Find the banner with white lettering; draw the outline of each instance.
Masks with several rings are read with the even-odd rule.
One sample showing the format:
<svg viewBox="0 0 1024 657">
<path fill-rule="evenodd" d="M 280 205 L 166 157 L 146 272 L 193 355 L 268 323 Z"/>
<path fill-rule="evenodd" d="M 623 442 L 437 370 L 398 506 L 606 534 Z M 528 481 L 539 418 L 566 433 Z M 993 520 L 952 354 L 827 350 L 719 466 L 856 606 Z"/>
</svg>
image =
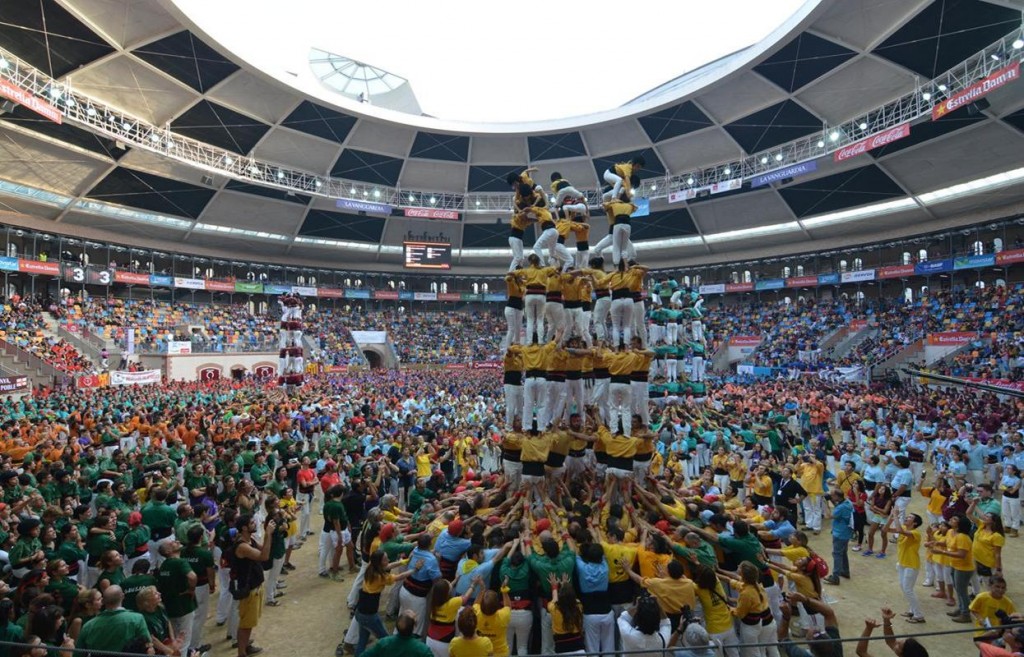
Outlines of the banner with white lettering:
<svg viewBox="0 0 1024 657">
<path fill-rule="evenodd" d="M 161 370 L 148 370 L 137 372 L 120 371 L 116 370 L 110 372 L 110 384 L 115 386 L 122 385 L 136 385 L 157 384 L 161 383 Z"/>
<path fill-rule="evenodd" d="M 170 355 L 183 355 L 192 353 L 192 345 L 191 341 L 169 341 L 167 353 Z"/>
</svg>

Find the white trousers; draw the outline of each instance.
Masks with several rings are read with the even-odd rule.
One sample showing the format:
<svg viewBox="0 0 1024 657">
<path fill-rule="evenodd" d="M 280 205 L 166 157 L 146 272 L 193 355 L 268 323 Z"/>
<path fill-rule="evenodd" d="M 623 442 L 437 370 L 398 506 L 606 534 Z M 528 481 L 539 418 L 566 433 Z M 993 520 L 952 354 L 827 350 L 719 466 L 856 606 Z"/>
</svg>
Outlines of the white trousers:
<svg viewBox="0 0 1024 657">
<path fill-rule="evenodd" d="M 544 326 L 544 317 L 546 300 L 544 294 L 527 294 L 524 298 L 525 313 L 526 319 L 526 336 L 525 340 L 526 344 L 533 344 L 535 334 L 538 342 L 543 342 Z"/>
<path fill-rule="evenodd" d="M 629 258 L 629 247 L 631 232 L 631 224 L 617 223 L 613 226 L 612 241 L 612 258 L 614 266 L 618 266 L 623 258 Z"/>
<path fill-rule="evenodd" d="M 564 305 L 560 302 L 546 302 L 544 310 L 544 318 L 547 325 L 545 336 L 542 337 L 542 341 L 549 341 L 556 335 L 559 330 L 565 327 L 565 312 Z"/>
<path fill-rule="evenodd" d="M 666 376 L 669 382 L 676 382 L 678 378 L 678 360 L 674 358 L 666 359 Z"/>
<path fill-rule="evenodd" d="M 415 596 L 411 593 L 403 586 L 399 595 L 399 605 L 400 613 L 410 610 L 414 611 L 417 619 L 416 626 L 413 633 L 424 637 L 427 623 L 427 598 Z"/>
<path fill-rule="evenodd" d="M 632 303 L 632 318 L 634 334 L 641 338 L 642 347 L 646 349 L 648 345 L 648 337 L 645 324 L 645 303 L 642 301 Z"/>
<path fill-rule="evenodd" d="M 591 404 L 597 407 L 601 418 L 605 423 L 609 422 L 609 389 L 610 379 L 606 378 L 596 378 L 591 393 Z"/>
<path fill-rule="evenodd" d="M 807 496 L 801 503 L 803 510 L 805 524 L 810 527 L 815 531 L 820 531 L 822 523 L 822 503 L 823 499 L 821 495 L 816 495 L 812 494 Z"/>
<path fill-rule="evenodd" d="M 591 319 L 594 326 L 594 332 L 599 340 L 606 340 L 607 336 L 607 324 L 611 306 L 611 298 L 606 296 L 596 299 Z"/>
<path fill-rule="evenodd" d="M 692 337 L 694 342 L 700 342 L 703 338 L 704 334 L 702 320 L 696 319 L 691 321 L 691 329 Z"/>
<path fill-rule="evenodd" d="M 704 380 L 705 368 L 705 361 L 703 356 L 693 356 L 691 363 L 691 377 L 694 381 L 701 382 Z"/>
<path fill-rule="evenodd" d="M 542 414 L 543 414 L 542 424 L 545 429 L 551 424 L 561 419 L 565 412 L 567 392 L 567 386 L 565 381 L 547 381 L 545 388 L 545 396 Z"/>
<path fill-rule="evenodd" d="M 523 385 L 504 384 L 505 402 L 505 412 L 506 428 L 511 429 L 515 417 L 523 418 L 523 406 L 524 398 Z"/>
<path fill-rule="evenodd" d="M 503 353 L 511 344 L 521 344 L 521 334 L 523 315 L 525 311 L 507 306 L 504 309 L 504 314 L 507 326 L 507 330 L 500 348 Z"/>
<path fill-rule="evenodd" d="M 191 630 L 191 641 L 188 647 L 192 649 L 196 649 L 203 644 L 203 628 L 208 616 L 210 604 L 210 591 L 209 584 L 205 584 L 196 586 L 195 591 L 197 606 L 193 613 L 193 622 Z"/>
<path fill-rule="evenodd" d="M 917 569 L 898 566 L 898 577 L 901 590 L 908 604 L 908 609 L 914 617 L 923 617 L 923 612 L 915 590 L 915 586 L 918 576 L 919 570 Z"/>
<path fill-rule="evenodd" d="M 674 345 L 678 338 L 679 324 L 670 322 L 666 326 L 666 342 L 670 345 Z"/>
<path fill-rule="evenodd" d="M 652 344 L 657 344 L 665 340 L 665 326 L 656 324 L 651 324 L 649 327 L 649 342 Z"/>
<path fill-rule="evenodd" d="M 195 616 L 195 610 L 183 616 L 174 618 L 169 618 L 170 625 L 174 630 L 174 634 L 177 640 L 180 641 L 180 645 L 188 647 L 192 645 L 192 635 Z"/>
<path fill-rule="evenodd" d="M 632 332 L 632 310 L 633 302 L 631 298 L 621 298 L 612 300 L 611 305 L 612 343 L 616 348 L 623 340 L 627 346 L 631 346 Z"/>
<path fill-rule="evenodd" d="M 610 420 L 609 425 L 612 432 L 617 433 L 621 425 L 621 433 L 626 436 L 631 436 L 631 386 L 627 383 L 610 383 L 609 392 Z"/>
<path fill-rule="evenodd" d="M 511 236 L 507 239 L 513 255 L 509 268 L 510 272 L 515 270 L 517 266 L 521 266 L 524 261 L 524 244 L 522 238 Z"/>
<path fill-rule="evenodd" d="M 650 423 L 648 397 L 649 399 L 649 390 L 647 382 L 640 382 L 634 381 L 630 383 L 631 395 L 631 408 L 634 415 L 639 415 L 645 431 Z"/>
<path fill-rule="evenodd" d="M 530 430 L 534 420 L 534 416 L 535 408 L 537 411 L 536 415 L 540 431 L 544 430 L 547 426 L 540 426 L 543 416 L 542 404 L 544 395 L 546 390 L 546 379 L 539 377 L 528 377 L 524 379 L 523 394 L 523 401 L 522 422 L 524 430 Z"/>
<path fill-rule="evenodd" d="M 529 646 L 529 638 L 533 623 L 533 612 L 529 609 L 512 609 L 510 615 L 510 621 L 507 630 L 507 642 L 511 651 L 514 647 L 515 652 L 518 656 L 522 657 L 528 654 Z"/>
<path fill-rule="evenodd" d="M 612 245 L 612 230 L 610 229 L 607 235 L 604 236 L 592 249 L 597 256 L 601 256 L 603 251 L 608 248 Z"/>
<path fill-rule="evenodd" d="M 747 625 L 739 622 L 740 657 L 779 657 L 779 652 L 777 646 L 761 647 L 753 647 L 745 644 L 764 643 L 773 643 L 778 641 L 776 624 L 773 620 L 768 626 L 759 625 Z"/>
<path fill-rule="evenodd" d="M 583 339 L 589 348 L 591 345 L 591 339 L 588 325 L 582 308 L 565 308 L 567 328 L 565 336 L 578 336 Z"/>
<path fill-rule="evenodd" d="M 217 571 L 218 581 L 218 597 L 215 618 L 217 624 L 225 623 L 228 619 L 230 614 L 231 603 L 233 599 L 229 590 L 230 578 L 230 569 L 222 567 Z"/>
<path fill-rule="evenodd" d="M 611 190 L 603 194 L 603 200 L 617 199 L 620 195 L 623 181 L 623 178 L 608 168 L 603 174 L 603 178 L 604 182 L 612 186 Z"/>
<path fill-rule="evenodd" d="M 584 412 L 585 403 L 583 379 L 568 379 L 565 383 L 566 389 L 566 398 L 563 405 L 565 409 L 565 416 L 574 412 L 583 416 Z"/>
<path fill-rule="evenodd" d="M 534 253 L 544 262 L 550 265 L 554 265 L 557 262 L 563 265 L 572 260 L 563 244 L 558 244 L 558 233 L 556 228 L 552 227 L 543 231 L 535 243 L 533 249 Z M 543 252 L 545 249 L 549 252 L 546 258 Z"/>
<path fill-rule="evenodd" d="M 1002 509 L 1001 514 L 1005 527 L 1010 529 L 1019 530 L 1021 523 L 1021 500 L 1018 498 L 1009 498 L 1004 495 L 1001 501 Z"/>
<path fill-rule="evenodd" d="M 322 531 L 320 533 L 318 545 L 319 552 L 318 573 L 322 573 L 327 572 L 332 562 L 334 551 L 340 542 L 340 538 L 337 532 L 333 531 L 328 532 Z"/>
<path fill-rule="evenodd" d="M 584 640 L 587 653 L 596 654 L 606 654 L 610 655 L 615 652 L 615 613 L 610 611 L 603 614 L 584 614 L 583 619 Z"/>
</svg>

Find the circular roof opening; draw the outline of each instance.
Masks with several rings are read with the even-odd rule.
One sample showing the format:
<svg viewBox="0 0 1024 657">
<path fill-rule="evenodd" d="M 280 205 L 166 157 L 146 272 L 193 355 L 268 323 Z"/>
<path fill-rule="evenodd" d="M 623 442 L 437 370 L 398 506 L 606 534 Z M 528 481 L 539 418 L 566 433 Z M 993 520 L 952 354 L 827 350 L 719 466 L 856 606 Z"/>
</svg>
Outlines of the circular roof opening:
<svg viewBox="0 0 1024 657">
<path fill-rule="evenodd" d="M 545 121 L 588 115 L 621 107 L 680 76 L 761 41 L 803 6 L 806 0 L 719 0 L 714 3 L 664 3 L 642 0 L 623 6 L 601 6 L 585 0 L 567 0 L 550 12 L 526 6 L 463 2 L 452 5 L 381 0 L 354 10 L 351 5 L 320 0 L 294 0 L 254 13 L 248 0 L 174 0 L 195 24 L 237 55 L 274 77 L 305 82 L 316 80 L 327 89 L 350 99 L 406 113 L 452 121 L 494 123 Z"/>
</svg>

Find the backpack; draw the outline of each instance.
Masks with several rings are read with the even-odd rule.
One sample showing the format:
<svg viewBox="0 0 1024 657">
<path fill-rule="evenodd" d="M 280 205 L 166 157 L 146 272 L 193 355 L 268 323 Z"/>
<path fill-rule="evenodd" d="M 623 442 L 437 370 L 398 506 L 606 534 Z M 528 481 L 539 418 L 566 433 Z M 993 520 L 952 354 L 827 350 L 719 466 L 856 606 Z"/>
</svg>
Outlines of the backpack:
<svg viewBox="0 0 1024 657">
<path fill-rule="evenodd" d="M 813 554 L 810 558 L 805 568 L 806 572 L 809 574 L 816 572 L 819 578 L 825 578 L 829 573 L 829 567 L 827 563 L 823 558 L 816 554 Z"/>
</svg>

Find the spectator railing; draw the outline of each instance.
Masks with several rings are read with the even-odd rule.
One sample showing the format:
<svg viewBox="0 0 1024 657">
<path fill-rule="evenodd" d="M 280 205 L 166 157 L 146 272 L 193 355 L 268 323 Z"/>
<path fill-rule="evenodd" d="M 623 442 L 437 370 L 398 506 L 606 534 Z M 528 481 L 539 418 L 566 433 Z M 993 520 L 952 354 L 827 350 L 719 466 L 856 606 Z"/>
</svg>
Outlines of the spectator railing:
<svg viewBox="0 0 1024 657">
<path fill-rule="evenodd" d="M 67 376 L 67 373 L 63 371 L 27 350 L 20 347 L 6 339 L 1 340 L 3 347 L 3 351 L 6 355 L 11 356 L 18 362 L 23 363 L 29 368 L 37 370 L 40 375 L 58 378 Z"/>
<path fill-rule="evenodd" d="M 57 336 L 74 346 L 77 350 L 90 359 L 95 363 L 102 363 L 102 349 L 105 347 L 98 347 L 91 341 L 86 338 L 81 334 L 69 330 L 64 324 L 59 324 L 57 330 Z"/>
</svg>

